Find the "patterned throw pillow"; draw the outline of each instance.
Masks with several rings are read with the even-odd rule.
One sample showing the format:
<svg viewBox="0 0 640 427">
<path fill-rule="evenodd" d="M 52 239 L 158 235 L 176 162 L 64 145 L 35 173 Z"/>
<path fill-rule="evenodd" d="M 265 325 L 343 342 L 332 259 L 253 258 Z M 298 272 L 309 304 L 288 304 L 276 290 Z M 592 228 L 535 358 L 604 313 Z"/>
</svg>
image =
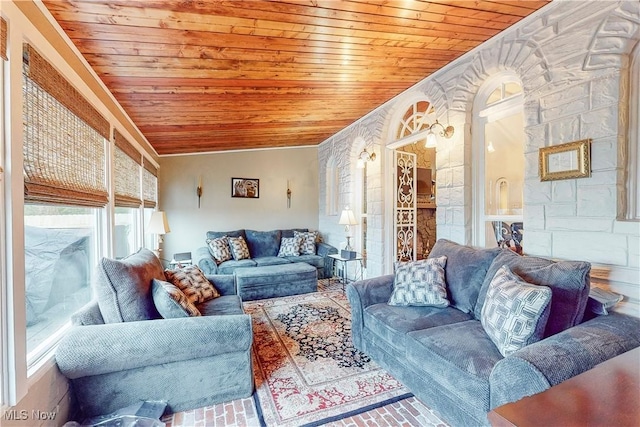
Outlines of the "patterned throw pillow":
<svg viewBox="0 0 640 427">
<path fill-rule="evenodd" d="M 250 257 L 250 253 L 247 245 L 245 239 L 241 236 L 236 237 L 228 237 L 229 246 L 234 259 L 236 260 L 249 259 Z"/>
<path fill-rule="evenodd" d="M 171 270 L 165 270 L 165 275 L 167 280 L 179 288 L 187 297 L 189 301 L 195 304 L 204 302 L 220 296 L 217 290 L 206 277 L 202 271 L 196 266 L 188 266 L 181 269 Z"/>
<path fill-rule="evenodd" d="M 496 273 L 489 285 L 485 301 L 481 313 L 481 324 L 488 335 L 503 356 L 507 356 L 523 347 L 540 340 L 543 336 L 550 310 L 552 292 L 549 287 L 530 284 L 524 281 L 506 266 L 502 266 Z"/>
<path fill-rule="evenodd" d="M 301 237 L 300 252 L 301 255 L 316 255 L 316 246 L 315 244 L 318 238 L 318 232 L 314 231 L 304 232 L 294 231 L 294 237 Z"/>
<path fill-rule="evenodd" d="M 155 306 L 162 317 L 166 319 L 171 318 L 201 316 L 200 312 L 197 308 L 180 289 L 171 283 L 165 281 L 154 279 L 152 284 L 153 298 Z"/>
<path fill-rule="evenodd" d="M 301 237 L 293 237 L 291 238 L 281 238 L 281 242 L 279 251 L 277 257 L 295 256 L 300 256 Z"/>
<path fill-rule="evenodd" d="M 445 307 L 449 306 L 449 302 L 447 298 L 444 270 L 447 258 L 445 255 L 441 257 L 428 259 L 398 264 L 396 268 L 394 282 L 394 288 L 388 304 L 396 306 L 424 306 Z"/>
<path fill-rule="evenodd" d="M 229 246 L 228 237 L 226 236 L 220 237 L 222 238 L 207 239 L 207 243 L 209 247 L 209 250 L 212 256 L 215 260 L 217 264 L 219 264 L 228 260 L 233 259 Z"/>
</svg>

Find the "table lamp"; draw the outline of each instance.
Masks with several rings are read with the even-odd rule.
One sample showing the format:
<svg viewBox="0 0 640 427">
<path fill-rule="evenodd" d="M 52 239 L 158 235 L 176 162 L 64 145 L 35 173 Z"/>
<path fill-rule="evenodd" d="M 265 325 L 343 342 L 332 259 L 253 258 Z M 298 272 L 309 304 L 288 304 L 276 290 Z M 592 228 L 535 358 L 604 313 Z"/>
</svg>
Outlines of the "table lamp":
<svg viewBox="0 0 640 427">
<path fill-rule="evenodd" d="M 347 242 L 344 250 L 351 251 L 352 249 L 350 243 L 350 237 L 351 239 L 350 230 L 350 225 L 356 225 L 357 223 L 355 216 L 352 210 L 347 206 L 342 212 L 338 223 L 341 225 L 345 225 L 345 230 Z"/>
<path fill-rule="evenodd" d="M 160 253 L 162 250 L 161 245 L 163 242 L 163 235 L 169 233 L 170 229 L 165 212 L 163 211 L 154 211 L 151 216 L 148 226 L 148 233 L 158 234 L 158 248 L 154 251 L 160 259 Z"/>
</svg>

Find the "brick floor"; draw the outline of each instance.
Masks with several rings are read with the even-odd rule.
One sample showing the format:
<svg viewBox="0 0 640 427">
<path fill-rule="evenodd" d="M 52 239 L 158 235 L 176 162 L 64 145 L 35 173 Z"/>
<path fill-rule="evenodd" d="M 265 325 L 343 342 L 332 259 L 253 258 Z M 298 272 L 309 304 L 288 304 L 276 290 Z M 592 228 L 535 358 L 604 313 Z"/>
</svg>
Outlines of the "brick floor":
<svg viewBox="0 0 640 427">
<path fill-rule="evenodd" d="M 411 397 L 367 412 L 325 424 L 329 427 L 425 427 L 429 426 L 436 427 L 448 427 L 433 412 L 415 397 Z M 166 427 L 249 427 L 260 426 L 253 398 L 246 398 L 211 406 L 173 414 L 163 417 L 162 421 L 166 423 Z"/>
</svg>

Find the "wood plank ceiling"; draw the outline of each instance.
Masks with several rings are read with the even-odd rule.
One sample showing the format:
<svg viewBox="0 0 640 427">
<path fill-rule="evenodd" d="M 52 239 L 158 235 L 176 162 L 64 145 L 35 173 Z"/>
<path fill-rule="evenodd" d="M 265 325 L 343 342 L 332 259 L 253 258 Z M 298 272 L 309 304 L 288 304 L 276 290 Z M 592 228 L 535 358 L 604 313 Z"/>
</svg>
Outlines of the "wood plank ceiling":
<svg viewBox="0 0 640 427">
<path fill-rule="evenodd" d="M 545 5 L 549 1 L 478 1 L 442 0 L 434 1 L 400 0 L 372 1 L 356 0 L 200 1 L 110 0 L 106 1 L 44 0 L 46 6 L 152 145 L 160 155 L 259 148 L 316 145 L 453 60 Z"/>
</svg>

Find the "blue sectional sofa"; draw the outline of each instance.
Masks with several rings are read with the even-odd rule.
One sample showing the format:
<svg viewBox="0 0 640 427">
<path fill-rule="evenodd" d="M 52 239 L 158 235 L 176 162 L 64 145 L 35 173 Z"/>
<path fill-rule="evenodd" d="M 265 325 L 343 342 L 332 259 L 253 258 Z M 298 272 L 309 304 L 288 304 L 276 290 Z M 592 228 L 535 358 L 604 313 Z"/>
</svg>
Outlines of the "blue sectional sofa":
<svg viewBox="0 0 640 427">
<path fill-rule="evenodd" d="M 288 264 L 296 262 L 301 262 L 314 266 L 317 270 L 317 279 L 328 278 L 332 276 L 333 260 L 328 255 L 337 253 L 337 248 L 322 242 L 316 242 L 315 254 L 307 254 L 296 256 L 279 257 L 278 255 L 282 238 L 290 238 L 294 236 L 294 231 L 307 232 L 309 229 L 293 229 L 262 231 L 240 229 L 226 232 L 214 231 L 208 231 L 205 236 L 207 241 L 225 236 L 230 237 L 242 236 L 246 241 L 251 258 L 238 260 L 233 259 L 217 264 L 210 251 L 209 246 L 204 246 L 197 249 L 194 262 L 207 274 L 232 274 L 236 269 L 241 268 Z"/>
<path fill-rule="evenodd" d="M 192 317 L 181 311 L 157 286 L 165 277 L 161 263 L 150 250 L 142 250 L 122 260 L 101 259 L 93 286 L 97 299 L 75 314 L 72 319 L 74 325 L 61 341 L 56 349 L 56 361 L 60 370 L 71 382 L 81 415 L 85 417 L 108 414 L 121 408 L 147 400 L 166 400 L 168 412 L 178 412 L 251 396 L 254 388 L 251 355 L 253 337 L 251 317 L 244 313 L 241 300 L 236 293 L 235 277 L 231 275 L 207 276 L 221 295 L 196 305 L 200 315 Z"/>
<path fill-rule="evenodd" d="M 598 316 L 585 314 L 590 284 L 590 265 L 585 262 L 555 262 L 541 258 L 520 256 L 508 249 L 477 249 L 440 239 L 434 246 L 428 258 L 447 257 L 444 275 L 449 306 L 441 308 L 430 306 L 400 306 L 387 304 L 394 290 L 395 275 L 387 275 L 349 284 L 346 289 L 352 312 L 352 328 L 354 345 L 372 358 L 408 387 L 416 396 L 438 412 L 452 426 L 489 425 L 487 414 L 493 408 L 535 394 L 585 371 L 606 360 L 640 345 L 640 319 L 622 314 Z M 495 275 L 504 265 L 529 284 L 548 286 L 551 290 L 551 300 L 542 339 L 504 356 L 488 335 L 481 321 L 483 305 L 488 303 L 488 288 Z"/>
</svg>

